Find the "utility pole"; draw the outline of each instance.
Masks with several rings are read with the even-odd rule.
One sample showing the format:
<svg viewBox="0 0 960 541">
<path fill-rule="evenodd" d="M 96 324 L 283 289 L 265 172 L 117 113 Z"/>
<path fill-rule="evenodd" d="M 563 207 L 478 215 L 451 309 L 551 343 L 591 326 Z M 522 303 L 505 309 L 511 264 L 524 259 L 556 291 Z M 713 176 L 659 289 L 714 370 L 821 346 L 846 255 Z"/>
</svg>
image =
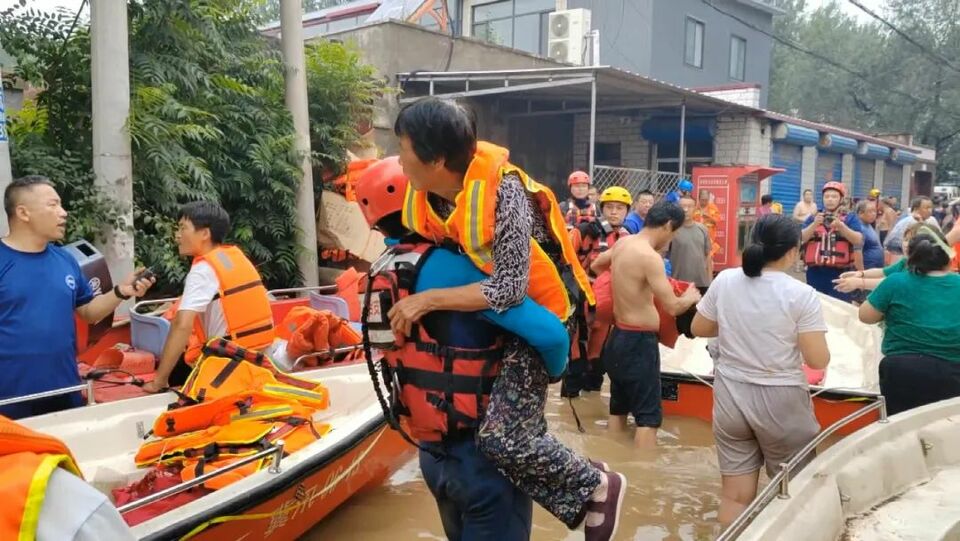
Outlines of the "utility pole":
<svg viewBox="0 0 960 541">
<path fill-rule="evenodd" d="M 101 250 L 115 280 L 122 280 L 134 270 L 133 203 L 131 144 L 127 125 L 130 109 L 130 98 L 127 5 L 127 0 L 92 0 L 90 8 L 91 25 L 90 30 L 91 47 L 93 162 L 97 188 L 109 199 L 111 205 L 120 215 L 120 227 L 105 223 Z"/>
<path fill-rule="evenodd" d="M 315 286 L 319 284 L 318 267 L 315 202 L 312 172 L 307 88 L 302 20 L 303 14 L 301 0 L 280 0 L 281 38 L 285 80 L 285 98 L 286 104 L 291 113 L 296 134 L 296 150 L 302 157 L 302 180 L 297 195 L 297 225 L 301 233 L 298 265 L 306 286 Z"/>
<path fill-rule="evenodd" d="M 0 192 L 1 194 L 12 181 L 12 166 L 9 152 L 8 139 L 6 128 L 6 121 L 3 90 L 2 87 L 2 70 L 0 70 Z M 0 211 L 0 237 L 8 235 L 8 225 L 5 211 Z"/>
</svg>

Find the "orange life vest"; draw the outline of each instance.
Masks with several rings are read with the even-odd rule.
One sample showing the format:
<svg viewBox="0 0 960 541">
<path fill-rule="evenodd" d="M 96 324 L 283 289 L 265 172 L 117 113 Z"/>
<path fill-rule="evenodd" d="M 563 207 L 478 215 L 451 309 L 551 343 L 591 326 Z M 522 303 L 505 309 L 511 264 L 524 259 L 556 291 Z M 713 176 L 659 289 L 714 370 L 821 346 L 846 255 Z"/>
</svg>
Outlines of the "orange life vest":
<svg viewBox="0 0 960 541">
<path fill-rule="evenodd" d="M 480 415 L 486 408 L 493 382 L 498 373 L 502 354 L 502 331 L 471 313 L 437 311 L 427 315 L 413 329 L 412 338 L 398 341 L 391 329 L 387 314 L 394 304 L 414 291 L 421 263 L 436 249 L 443 249 L 427 243 L 401 244 L 390 247 L 372 267 L 367 289 L 364 314 L 362 319 L 366 346 L 383 350 L 382 376 L 392 394 L 389 415 L 400 415 L 406 419 L 412 436 L 421 441 L 439 441 L 458 432 L 475 429 Z M 428 327 L 450 335 L 469 336 L 474 343 L 468 348 L 440 342 L 427 331 Z M 466 322 L 469 328 L 462 327 L 460 322 Z"/>
<path fill-rule="evenodd" d="M 597 220 L 601 214 L 598 209 L 596 204 L 591 202 L 584 208 L 580 208 L 572 199 L 568 199 L 561 204 L 561 213 L 563 214 L 565 222 L 568 228 L 575 228 L 583 222 L 591 222 Z"/>
<path fill-rule="evenodd" d="M 809 266 L 822 267 L 846 268 L 853 264 L 853 245 L 838 232 L 830 230 L 822 224 L 816 227 L 813 237 L 804 245 L 804 263 Z M 836 221 L 846 219 L 846 214 L 840 214 L 835 217 Z"/>
<path fill-rule="evenodd" d="M 571 240 L 576 249 L 579 262 L 589 275 L 593 276 L 590 266 L 599 255 L 610 248 L 621 238 L 631 233 L 621 226 L 615 228 L 604 219 L 592 221 L 586 226 L 578 227 L 571 231 Z"/>
<path fill-rule="evenodd" d="M 612 289 L 612 273 L 608 270 L 599 275 L 595 281 L 594 286 L 597 298 L 596 312 L 595 316 L 597 321 L 611 324 L 615 323 L 613 294 Z M 658 312 L 659 320 L 658 339 L 661 344 L 673 348 L 680 334 L 676 324 L 676 317 L 668 313 L 655 298 L 654 305 Z M 692 284 L 667 277 L 676 296 L 682 295 Z"/>
<path fill-rule="evenodd" d="M 35 539 L 40 514 L 50 477 L 56 468 L 60 467 L 78 476 L 82 476 L 69 449 L 58 439 L 34 431 L 0 415 L 0 493 L 4 498 L 3 511 L 0 511 L 0 539 L 15 541 L 31 541 Z"/>
<path fill-rule="evenodd" d="M 181 390 L 181 394 L 197 402 L 202 402 L 247 392 L 256 391 L 275 397 L 294 400 L 311 407 L 323 409 L 329 406 L 329 395 L 327 389 L 320 383 L 283 374 L 267 358 L 258 365 L 242 358 L 211 355 L 204 355 L 195 365 Z"/>
<path fill-rule="evenodd" d="M 213 298 L 220 300 L 227 328 L 226 338 L 245 348 L 262 349 L 271 344 L 275 338 L 274 323 L 267 291 L 263 285 L 259 274 L 250 260 L 235 246 L 222 245 L 201 256 L 194 258 L 193 265 L 203 261 L 210 265 L 214 271 L 219 283 L 218 294 Z M 200 319 L 196 317 L 193 332 L 184 359 L 190 365 L 199 357 L 202 346 L 210 339 L 216 337 L 207 337 Z"/>
<path fill-rule="evenodd" d="M 571 294 L 575 299 L 580 293 L 569 288 L 579 288 L 586 297 L 589 304 L 594 304 L 593 295 L 586 273 L 580 265 L 566 230 L 566 223 L 552 191 L 529 177 L 520 169 L 508 162 L 509 152 L 505 149 L 481 140 L 464 178 L 463 190 L 456 196 L 454 210 L 447 219 L 440 218 L 430 204 L 427 191 L 416 191 L 411 184 L 407 188 L 402 215 L 402 225 L 439 245 L 446 238 L 459 244 L 475 265 L 488 275 L 493 273 L 493 244 L 495 235 L 497 194 L 501 180 L 506 175 L 518 175 L 528 193 L 533 195 L 551 233 L 553 246 L 542 246 L 532 238 L 528 295 L 535 301 L 565 322 L 572 314 Z M 569 271 L 572 275 L 569 283 L 565 282 L 563 274 Z M 545 249 L 554 253 L 552 258 Z"/>
<path fill-rule="evenodd" d="M 263 354 L 242 348 L 221 339 L 214 339 L 206 346 L 181 391 L 181 398 L 158 417 L 153 426 L 153 434 L 161 437 L 142 444 L 134 460 L 140 468 L 161 464 L 178 464 L 183 466 L 181 477 L 186 480 L 221 467 L 235 459 L 257 453 L 282 438 L 285 454 L 293 453 L 323 436 L 331 428 L 326 424 L 312 421 L 315 411 L 328 407 L 328 393 L 322 384 L 280 373 Z M 260 461 L 236 470 L 230 475 L 216 478 L 205 484 L 206 488 L 217 489 L 258 471 L 266 462 Z"/>
</svg>

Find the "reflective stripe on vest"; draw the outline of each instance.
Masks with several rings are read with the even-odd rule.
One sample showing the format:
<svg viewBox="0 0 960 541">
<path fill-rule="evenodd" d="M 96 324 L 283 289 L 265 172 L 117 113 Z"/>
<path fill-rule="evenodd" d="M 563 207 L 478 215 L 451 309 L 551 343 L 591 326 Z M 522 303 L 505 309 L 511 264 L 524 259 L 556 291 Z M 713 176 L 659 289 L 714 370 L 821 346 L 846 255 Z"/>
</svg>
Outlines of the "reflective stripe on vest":
<svg viewBox="0 0 960 541">
<path fill-rule="evenodd" d="M 543 216 L 554 243 L 560 249 L 559 262 L 555 262 L 535 240 L 531 240 L 531 267 L 528 293 L 532 299 L 565 321 L 572 312 L 564 283 L 557 267 L 558 263 L 569 267 L 579 288 L 584 292 L 590 305 L 594 302 L 588 279 L 567 233 L 566 222 L 553 193 L 508 162 L 509 153 L 503 148 L 484 142 L 478 142 L 477 151 L 464 178 L 464 188 L 456 197 L 454 210 L 446 220 L 440 219 L 430 205 L 427 192 L 417 191 L 410 185 L 407 189 L 402 219 L 407 228 L 437 243 L 446 238 L 457 242 L 478 268 L 488 274 L 493 272 L 492 248 L 494 240 L 497 193 L 503 175 L 517 175 L 527 192 L 532 195 Z"/>
<path fill-rule="evenodd" d="M 246 348 L 261 349 L 271 344 L 275 337 L 273 317 L 267 292 L 255 267 L 238 247 L 224 245 L 194 259 L 194 265 L 204 260 L 213 269 L 219 284 L 218 294 L 214 299 L 219 299 L 227 328 L 227 338 Z M 194 325 L 194 339 L 185 357 L 186 362 L 192 363 L 199 355 L 199 347 L 211 337 L 207 337 L 201 321 L 197 318 Z"/>
<path fill-rule="evenodd" d="M 0 415 L 0 492 L 4 498 L 3 509 L 0 513 L 0 540 L 34 541 L 41 511 L 50 477 L 57 467 L 61 467 L 78 477 L 82 476 L 68 448 L 58 439 L 33 431 Z"/>
</svg>

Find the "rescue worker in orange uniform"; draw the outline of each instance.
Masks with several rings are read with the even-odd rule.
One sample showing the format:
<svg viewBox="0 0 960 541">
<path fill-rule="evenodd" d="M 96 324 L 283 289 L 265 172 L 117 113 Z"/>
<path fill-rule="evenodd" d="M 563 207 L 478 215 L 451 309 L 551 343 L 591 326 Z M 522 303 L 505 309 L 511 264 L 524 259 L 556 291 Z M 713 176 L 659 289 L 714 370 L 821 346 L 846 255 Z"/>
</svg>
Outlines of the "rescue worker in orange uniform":
<svg viewBox="0 0 960 541">
<path fill-rule="evenodd" d="M 568 176 L 568 185 L 571 197 L 560 204 L 560 209 L 569 230 L 585 221 L 595 221 L 599 215 L 597 206 L 589 197 L 592 184 L 590 176 L 582 171 L 575 171 Z"/>
<path fill-rule="evenodd" d="M 267 291 L 254 265 L 237 246 L 222 244 L 230 227 L 230 218 L 226 211 L 216 203 L 199 201 L 188 203 L 182 207 L 176 236 L 180 255 L 193 258 L 193 264 L 185 280 L 184 290 L 163 349 L 154 380 L 144 385 L 143 389 L 148 392 L 159 392 L 171 386 L 181 385 L 189 374 L 192 365 L 199 356 L 201 347 L 212 338 L 224 337 L 247 349 L 261 350 L 272 344 L 275 337 L 274 324 Z"/>
<path fill-rule="evenodd" d="M 85 482 L 69 449 L 58 439 L 36 432 L 0 415 L 0 493 L 5 498 L 0 515 L 0 540 L 71 541 L 91 541 L 108 539 L 122 541 L 135 539 L 121 516 L 103 493 Z"/>
<path fill-rule="evenodd" d="M 697 208 L 694 211 L 694 221 L 703 225 L 708 230 L 712 245 L 711 256 L 715 255 L 720 249 L 720 245 L 717 240 L 717 227 L 722 217 L 719 209 L 715 203 L 710 200 L 710 191 L 702 188 L 699 193 Z"/>
<path fill-rule="evenodd" d="M 578 258 L 584 269 L 588 269 L 597 257 L 615 244 L 618 239 L 630 234 L 623 224 L 633 202 L 631 194 L 623 187 L 613 186 L 604 190 L 598 199 L 602 218 L 591 222 L 583 222 L 571 231 L 571 240 L 578 253 Z M 589 333 L 585 350 L 581 350 L 576 343 L 572 349 L 570 367 L 564 378 L 560 396 L 571 398 L 579 396 L 580 391 L 599 391 L 603 382 L 604 373 L 600 357 L 610 325 L 594 320 L 595 309 L 589 309 Z M 591 282 L 595 277 L 591 270 Z"/>
<path fill-rule="evenodd" d="M 436 243 L 456 244 L 487 277 L 479 283 L 422 291 L 398 300 L 388 312 L 392 331 L 401 336 L 411 336 L 412 330 L 423 317 L 434 311 L 476 312 L 487 308 L 501 312 L 521 303 L 526 295 L 567 323 L 584 296 L 591 305 L 594 299 L 586 274 L 578 262 L 566 229 L 566 223 L 553 193 L 510 162 L 508 150 L 476 139 L 476 120 L 457 103 L 426 97 L 403 108 L 394 124 L 400 147 L 400 161 L 409 180 L 402 218 L 405 227 Z M 626 487 L 626 478 L 578 455 L 549 434 L 544 411 L 549 380 L 545 364 L 532 346 L 519 339 L 508 339 L 504 347 L 504 362 L 491 390 L 489 406 L 477 433 L 480 449 L 516 485 L 571 529 L 584 525 L 586 541 L 608 541 L 614 537 Z"/>
</svg>

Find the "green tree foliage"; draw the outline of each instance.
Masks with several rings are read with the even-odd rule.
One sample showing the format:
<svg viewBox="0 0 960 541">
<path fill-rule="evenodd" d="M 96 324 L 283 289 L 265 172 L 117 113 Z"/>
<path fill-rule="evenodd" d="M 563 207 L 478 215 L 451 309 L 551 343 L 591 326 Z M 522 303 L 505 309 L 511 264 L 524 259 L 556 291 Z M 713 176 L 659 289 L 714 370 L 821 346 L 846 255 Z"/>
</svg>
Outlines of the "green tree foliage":
<svg viewBox="0 0 960 541">
<path fill-rule="evenodd" d="M 941 56 L 960 69 L 960 3 L 956 0 L 888 0 L 881 15 L 923 45 L 927 53 L 875 20 L 864 22 L 847 14 L 834 2 L 813 10 L 806 10 L 805 0 L 787 0 L 787 13 L 775 21 L 775 34 L 840 64 L 845 70 L 779 43 L 775 46 L 769 105 L 771 109 L 875 133 L 904 132 L 914 133 L 916 142 L 937 149 L 942 179 L 960 170 L 960 73 L 930 54 Z"/>
<path fill-rule="evenodd" d="M 277 45 L 257 34 L 249 9 L 238 9 L 235 0 L 150 0 L 130 4 L 131 115 L 128 122 L 133 146 L 136 250 L 138 260 L 158 272 L 163 289 L 175 292 L 184 277 L 188 263 L 179 258 L 174 240 L 178 207 L 187 200 L 218 200 L 231 214 L 233 226 L 229 241 L 242 245 L 271 287 L 300 284 L 297 262 L 296 191 L 301 178 L 291 119 L 284 105 L 283 66 Z M 12 9 L 0 13 L 0 38 L 9 52 L 17 57 L 20 76 L 43 88 L 35 103 L 11 120 L 12 154 L 16 174 L 34 173 L 51 175 L 72 215 L 69 238 L 90 237 L 112 215 L 93 186 L 91 170 L 90 68 L 88 28 L 80 27 L 68 36 L 72 20 L 62 15 Z M 310 94 L 316 114 L 311 117 L 315 155 L 319 162 L 334 168 L 345 160 L 345 148 L 356 141 L 356 115 L 369 115 L 375 85 L 355 53 L 338 44 L 326 43 L 307 48 Z"/>
</svg>

